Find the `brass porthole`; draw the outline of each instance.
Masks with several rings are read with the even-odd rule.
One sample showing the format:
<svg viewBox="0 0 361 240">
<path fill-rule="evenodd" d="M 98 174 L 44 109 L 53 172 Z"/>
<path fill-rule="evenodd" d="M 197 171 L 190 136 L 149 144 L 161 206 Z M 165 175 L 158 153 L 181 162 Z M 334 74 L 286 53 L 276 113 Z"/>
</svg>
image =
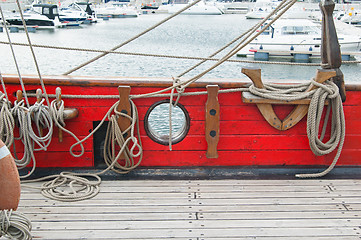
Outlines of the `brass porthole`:
<svg viewBox="0 0 361 240">
<path fill-rule="evenodd" d="M 163 100 L 153 104 L 148 110 L 145 116 L 144 123 L 145 130 L 148 136 L 154 141 L 160 144 L 165 145 L 169 145 L 169 100 Z M 176 144 L 183 140 L 188 133 L 190 126 L 190 118 L 188 112 L 184 106 L 178 103 L 176 106 L 172 106 L 172 140 L 172 144 Z"/>
</svg>

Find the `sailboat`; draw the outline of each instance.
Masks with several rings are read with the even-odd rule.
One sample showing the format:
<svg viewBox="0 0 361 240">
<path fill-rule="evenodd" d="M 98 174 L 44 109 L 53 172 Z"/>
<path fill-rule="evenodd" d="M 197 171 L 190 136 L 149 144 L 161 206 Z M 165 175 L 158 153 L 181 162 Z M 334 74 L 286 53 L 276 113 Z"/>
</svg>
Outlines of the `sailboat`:
<svg viewBox="0 0 361 240">
<path fill-rule="evenodd" d="M 93 51 L 99 55 L 61 75 L 43 76 L 39 69 L 34 75 L 10 74 L 1 73 L 2 85 L 0 135 L 2 139 L 0 163 L 6 158 L 9 163 L 11 152 L 22 179 L 42 175 L 49 181 L 37 186 L 46 197 L 54 200 L 77 201 L 94 198 L 100 191 L 101 176 L 112 171 L 118 180 L 120 175 L 163 177 L 166 169 L 185 169 L 186 175 L 196 168 L 210 169 L 207 173 L 221 169 L 221 177 L 230 177 L 227 168 L 242 174 L 244 168 L 268 169 L 273 177 L 278 172 L 274 168 L 292 168 L 298 171 L 294 178 L 304 179 L 328 176 L 336 168 L 346 167 L 355 169 L 361 165 L 360 136 L 361 113 L 360 108 L 361 84 L 345 84 L 341 66 L 341 53 L 332 15 L 334 3 L 327 0 L 320 6 L 323 13 L 321 44 L 322 67 L 316 71 L 313 80 L 307 83 L 292 84 L 288 81 L 281 83 L 265 84 L 260 68 L 243 67 L 244 78 L 232 80 L 204 79 L 204 75 L 228 60 L 253 39 L 263 33 L 270 25 L 258 30 L 263 21 L 257 24 L 230 44 L 246 36 L 220 59 L 213 59 L 217 52 L 209 57 L 198 59 L 201 63 L 211 60 L 215 63 L 206 70 L 190 78 L 179 76 L 167 79 L 91 76 L 75 76 L 70 74 L 102 57 L 115 52 L 119 48 L 160 25 L 156 24 L 129 40 L 107 51 Z M 66 216 L 72 219 L 78 219 L 73 209 L 79 209 L 90 216 L 84 224 L 85 231 L 68 229 L 75 226 L 64 223 L 55 226 L 56 230 L 49 229 L 53 224 L 47 225 L 48 230 L 43 230 L 41 225 L 36 228 L 36 237 L 49 239 L 80 238 L 117 238 L 121 235 L 122 239 L 151 238 L 160 231 L 159 222 L 147 223 L 146 229 L 118 229 L 123 222 L 113 222 L 113 231 L 107 228 L 111 221 L 92 227 L 94 210 L 103 214 L 105 208 L 110 208 L 113 214 L 107 217 L 112 220 L 120 215 L 128 221 L 130 212 L 151 213 L 156 209 L 161 216 L 165 211 L 164 203 L 155 197 L 154 202 L 163 208 L 142 208 L 139 203 L 146 204 L 142 199 L 150 193 L 145 182 L 138 182 L 142 192 L 135 192 L 124 187 L 124 182 L 118 182 L 108 188 L 117 188 L 126 193 L 128 202 L 123 198 L 119 199 L 119 192 L 113 192 L 104 199 L 59 207 L 64 214 L 54 214 L 56 220 Z M 316 193 L 321 185 L 327 196 L 316 198 L 317 205 L 313 210 L 304 205 L 292 214 L 303 214 L 302 224 L 314 219 L 314 210 L 322 205 L 325 212 L 342 209 L 337 218 L 333 232 L 339 237 L 359 237 L 356 227 L 346 227 L 347 234 L 340 230 L 339 221 L 345 225 L 359 218 L 344 201 L 359 202 L 359 185 L 355 185 L 352 191 L 341 190 L 346 197 L 341 198 L 332 184 L 324 185 L 322 180 L 305 181 L 291 193 L 299 198 L 297 203 L 287 203 L 290 193 L 286 192 L 286 205 L 298 206 Z M 171 219 L 179 219 L 179 213 L 186 213 L 186 223 L 190 224 L 204 217 L 201 201 L 181 207 L 176 203 L 182 196 L 187 203 L 201 198 L 200 184 L 192 187 L 183 182 L 181 186 L 167 186 L 170 191 L 173 214 Z M 29 221 L 5 209 L 1 209 L 0 233 L 10 235 L 15 228 L 23 235 L 29 236 Z M 176 234 L 167 226 L 161 231 L 169 235 L 161 238 L 198 239 L 209 237 L 203 231 L 202 222 L 191 230 L 184 226 L 185 222 L 182 215 L 181 234 Z M 249 196 L 243 185 L 239 186 L 231 182 L 217 194 L 208 192 L 208 209 L 213 209 L 212 214 L 220 214 L 219 205 L 211 205 L 215 195 L 245 194 L 247 203 L 254 201 L 253 196 Z M 255 213 L 236 199 L 236 203 L 222 208 L 228 218 L 231 210 L 248 218 L 241 223 L 246 224 Z M 266 214 L 283 212 L 279 202 L 275 200 L 276 207 L 261 212 L 255 217 L 263 220 Z M 41 205 L 37 205 L 29 210 L 33 217 L 51 210 Z M 49 200 L 34 200 L 34 196 L 28 193 L 28 199 L 20 200 L 32 204 L 49 204 Z M 226 229 L 228 237 L 239 237 L 239 221 L 235 229 Z M 295 1 L 285 2 L 274 10 L 284 11 Z M 46 176 L 60 168 L 79 171 L 64 172 L 56 175 Z M 311 182 L 307 197 L 296 195 Z M 329 237 L 323 227 L 316 229 L 320 238 Z M 265 205 L 263 197 L 258 195 L 257 209 Z M 270 184 L 260 190 L 262 196 L 269 193 Z M 306 227 L 297 228 L 295 238 L 299 238 Z M 283 231 L 279 230 L 268 235 L 277 239 Z M 19 182 L 16 184 L 14 199 L 18 201 Z M 210 232 L 219 232 L 218 220 Z M 282 183 L 281 188 L 288 188 L 293 182 Z M 248 229 L 241 234 L 245 239 L 250 236 Z M 139 199 L 134 207 L 130 195 Z M 27 45 L 31 50 L 35 45 L 29 40 Z M 288 221 L 291 216 L 287 212 L 283 217 Z M 161 20 L 165 23 L 177 14 Z M 159 197 L 166 193 L 152 191 Z M 209 192 L 219 183 L 207 187 Z M 64 190 L 64 184 L 69 184 L 70 190 Z M 263 228 L 257 236 L 265 236 Z M 32 51 L 36 67 L 36 53 Z M 308 231 L 316 231 L 312 224 Z M 276 216 L 266 215 L 273 221 Z M 10 172 L 0 168 L 2 174 Z M 21 223 L 11 225 L 11 220 Z M 97 214 L 98 219 L 103 219 L 103 215 Z M 11 179 L 17 182 L 15 173 Z M 169 126 L 166 130 L 158 125 Z M 9 41 L 10 48 L 16 44 Z M 183 193 L 178 189 L 189 189 Z M 329 202 L 323 206 L 325 198 Z M 269 24 L 277 20 L 276 16 Z"/>
<path fill-rule="evenodd" d="M 212 81 L 203 80 L 198 76 L 190 80 L 182 80 L 172 81 L 142 78 L 114 77 L 110 78 L 71 76 L 67 74 L 60 76 L 21 76 L 1 74 L 11 109 L 20 104 L 25 109 L 44 100 L 46 95 L 49 106 L 45 112 L 54 113 L 60 111 L 58 119 L 41 119 L 35 125 L 38 129 L 30 128 L 34 135 L 29 139 L 14 142 L 20 156 L 24 156 L 20 163 L 29 176 L 38 169 L 69 167 L 97 168 L 105 160 L 110 166 L 116 157 L 116 165 L 124 172 L 128 172 L 138 166 L 145 167 L 191 167 L 200 166 L 204 167 L 229 166 L 239 167 L 244 166 L 325 166 L 331 163 L 334 155 L 315 156 L 309 148 L 305 131 L 307 110 L 309 105 L 309 100 L 295 101 L 255 100 L 253 95 L 241 94 L 251 81 L 261 80 L 260 70 L 245 69 L 243 73 L 251 79 L 231 81 L 223 80 Z M 315 77 L 323 81 L 334 79 L 338 84 L 343 100 L 346 99 L 346 89 L 349 100 L 344 103 L 347 125 L 356 126 L 359 122 L 357 112 L 359 88 L 356 84 L 344 86 L 339 68 L 341 61 L 337 55 L 340 47 L 331 22 L 322 32 L 331 32 L 332 37 L 324 38 L 322 56 L 325 68 Z M 351 129 L 345 140 L 345 148 L 338 162 L 339 166 L 361 165 L 358 147 L 352 143 L 358 138 L 357 127 Z M 181 124 L 165 133 L 153 126 L 152 122 L 166 122 L 161 118 L 165 113 L 156 115 L 154 111 L 169 105 L 170 97 L 174 102 Z M 118 126 L 122 137 L 104 140 L 113 135 L 109 135 L 104 124 L 110 127 Z M 179 89 L 177 94 L 173 86 L 183 86 L 186 82 L 190 94 L 200 92 L 196 100 Z M 122 148 L 123 154 L 116 154 L 116 148 L 109 147 L 117 142 Z M 24 137 L 29 134 L 20 132 L 18 123 L 12 130 Z M 41 94 L 37 94 L 40 81 L 44 84 Z M 338 51 L 326 52 L 329 46 L 334 46 Z M 55 101 L 58 105 L 49 109 L 51 101 Z M 279 118 L 273 108 L 280 109 Z M 24 83 L 25 89 L 20 88 L 19 81 Z M 110 53 L 106 51 L 101 53 L 100 57 Z M 325 41 L 335 41 L 327 46 Z M 332 56 L 337 60 L 325 58 Z M 66 107 L 60 107 L 64 101 Z M 300 108 L 304 109 L 302 113 L 298 112 Z M 222 91 L 231 92 L 223 95 Z M 144 148 L 139 145 L 142 141 Z M 166 151 L 171 147 L 173 151 Z"/>
</svg>

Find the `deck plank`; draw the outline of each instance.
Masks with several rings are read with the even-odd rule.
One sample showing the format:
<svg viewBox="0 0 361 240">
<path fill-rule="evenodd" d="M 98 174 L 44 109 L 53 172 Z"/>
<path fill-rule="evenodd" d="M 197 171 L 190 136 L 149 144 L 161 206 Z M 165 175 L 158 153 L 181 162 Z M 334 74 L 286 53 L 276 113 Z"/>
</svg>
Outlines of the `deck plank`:
<svg viewBox="0 0 361 240">
<path fill-rule="evenodd" d="M 320 239 L 360 239 L 361 213 L 361 180 L 350 179 L 334 180 L 326 179 L 319 180 L 185 180 L 145 181 L 141 180 L 131 181 L 104 181 L 101 186 L 101 192 L 93 199 L 71 203 L 56 201 L 44 198 L 38 191 L 33 189 L 23 188 L 20 204 L 18 211 L 29 217 L 33 225 L 32 233 L 34 238 L 47 239 L 158 239 L 192 240 L 247 239 Z M 41 186 L 38 182 L 31 186 Z"/>
</svg>

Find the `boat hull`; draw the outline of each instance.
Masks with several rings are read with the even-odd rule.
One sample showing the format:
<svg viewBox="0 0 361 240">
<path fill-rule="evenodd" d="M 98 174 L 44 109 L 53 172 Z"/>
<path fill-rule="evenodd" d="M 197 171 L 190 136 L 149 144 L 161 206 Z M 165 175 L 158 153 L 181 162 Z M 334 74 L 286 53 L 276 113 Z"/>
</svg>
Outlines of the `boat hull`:
<svg viewBox="0 0 361 240">
<path fill-rule="evenodd" d="M 206 158 L 207 144 L 205 133 L 205 105 L 207 101 L 207 95 L 180 97 L 180 103 L 186 108 L 190 118 L 190 126 L 187 136 L 180 142 L 172 146 L 171 152 L 168 146 L 157 143 L 147 136 L 144 126 L 144 121 L 148 110 L 154 103 L 167 99 L 166 97 L 133 99 L 139 113 L 141 139 L 143 144 L 143 158 L 140 167 L 184 167 L 207 166 L 247 166 L 251 167 L 264 166 L 326 166 L 332 162 L 334 155 L 316 156 L 310 151 L 306 130 L 306 119 L 301 120 L 297 125 L 286 131 L 279 131 L 268 124 L 259 111 L 255 104 L 243 103 L 241 92 L 220 93 L 218 97 L 220 108 L 220 136 L 217 148 L 218 158 Z M 67 99 L 65 95 L 118 95 L 118 85 L 131 86 L 131 94 L 149 93 L 173 84 L 164 79 L 118 78 L 68 77 L 43 76 L 46 85 L 48 94 L 54 94 L 56 86 L 61 88 L 66 107 L 79 109 L 79 114 L 77 118 L 66 121 L 66 128 L 72 131 L 81 139 L 94 129 L 117 99 L 85 99 L 81 97 L 77 98 Z M 63 142 L 59 141 L 58 129 L 55 129 L 52 141 L 47 151 L 35 152 L 37 167 L 47 168 L 52 167 L 96 167 L 102 164 L 101 144 L 106 129 L 102 130 L 84 142 L 85 152 L 83 156 L 78 158 L 69 154 L 69 147 L 76 142 L 72 137 L 63 133 Z M 342 153 L 337 166 L 361 166 L 361 85 L 347 85 L 347 100 L 344 104 L 346 123 L 346 138 Z M 224 81 L 219 80 L 205 80 L 192 84 L 186 92 L 205 91 L 207 85 L 218 84 L 223 89 L 241 87 L 249 83 L 246 79 Z M 4 78 L 11 101 L 15 101 L 14 94 L 20 88 L 17 76 L 6 75 Z M 275 105 L 274 109 L 280 119 L 285 118 L 294 107 L 293 105 Z M 26 84 L 27 91 L 34 92 L 39 86 L 37 77 L 22 77 Z M 33 104 L 36 100 L 32 96 L 29 101 Z M 21 143 L 17 142 L 17 149 L 21 149 Z"/>
</svg>

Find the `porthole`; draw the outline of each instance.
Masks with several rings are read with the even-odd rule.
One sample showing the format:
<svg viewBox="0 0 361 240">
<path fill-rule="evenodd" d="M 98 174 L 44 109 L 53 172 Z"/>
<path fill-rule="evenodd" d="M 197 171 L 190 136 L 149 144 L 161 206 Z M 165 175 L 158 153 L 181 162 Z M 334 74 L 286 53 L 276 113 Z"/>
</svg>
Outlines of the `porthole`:
<svg viewBox="0 0 361 240">
<path fill-rule="evenodd" d="M 160 144 L 165 145 L 169 145 L 169 100 L 163 100 L 153 104 L 148 110 L 145 117 L 144 122 L 145 131 L 150 138 L 154 141 Z M 190 120 L 189 115 L 187 111 L 184 106 L 178 103 L 176 107 L 172 106 L 172 140 L 172 144 L 178 143 L 184 139 L 187 134 L 189 130 L 190 124 Z"/>
</svg>

